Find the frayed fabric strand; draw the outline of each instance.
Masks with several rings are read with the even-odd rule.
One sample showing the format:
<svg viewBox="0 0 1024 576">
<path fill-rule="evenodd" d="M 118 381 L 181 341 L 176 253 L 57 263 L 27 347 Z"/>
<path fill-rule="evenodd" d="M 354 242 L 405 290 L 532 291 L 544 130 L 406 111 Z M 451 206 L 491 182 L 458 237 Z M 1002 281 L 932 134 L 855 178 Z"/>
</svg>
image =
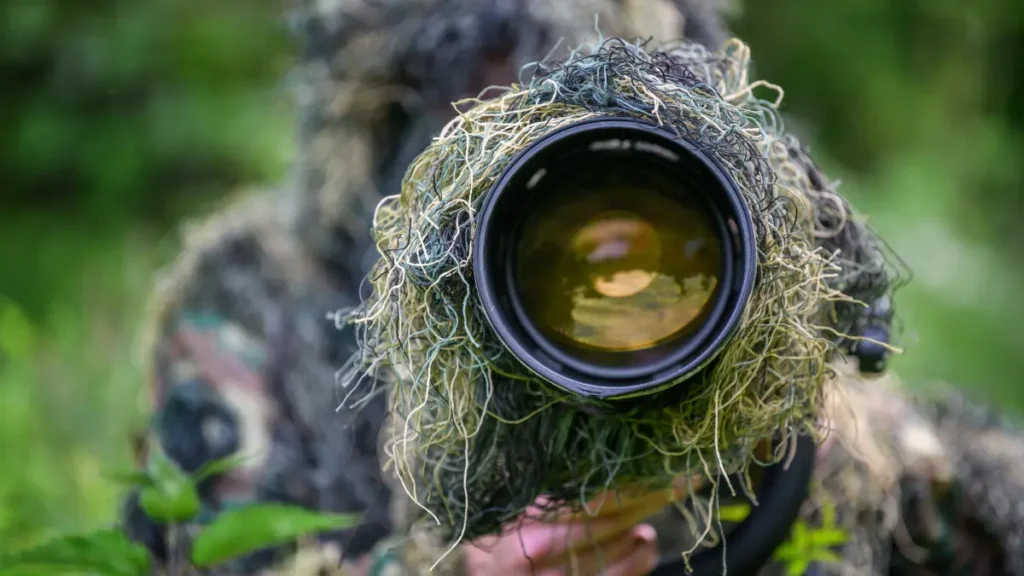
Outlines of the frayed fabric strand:
<svg viewBox="0 0 1024 576">
<path fill-rule="evenodd" d="M 407 494 L 450 543 L 495 533 L 546 494 L 551 507 L 579 507 L 596 494 L 619 487 L 662 488 L 678 477 L 698 474 L 713 481 L 761 464 L 754 450 L 766 440 L 779 439 L 767 461 L 785 460 L 792 439 L 801 434 L 817 434 L 832 357 L 841 351 L 847 333 L 864 304 L 892 290 L 899 278 L 879 241 L 861 224 L 832 184 L 822 180 L 796 140 L 785 132 L 778 110 L 782 90 L 749 79 L 749 49 L 735 40 L 718 53 L 689 42 L 650 51 L 643 45 L 611 39 L 587 53 L 578 52 L 561 64 L 540 65 L 527 86 L 514 86 L 490 98 L 456 103 L 460 113 L 407 169 L 400 193 L 379 203 L 372 226 L 380 258 L 368 279 L 373 289 L 358 309 L 347 311 L 341 319 L 358 327 L 359 350 L 339 376 L 347 391 L 360 386 L 387 385 L 394 419 L 387 456 Z M 737 333 L 715 362 L 697 376 L 684 395 L 672 389 L 630 403 L 582 398 L 553 387 L 529 372 L 505 349 L 491 328 L 475 291 L 471 258 L 476 218 L 487 193 L 517 153 L 556 129 L 595 117 L 635 118 L 658 124 L 698 144 L 721 164 L 737 182 L 753 216 L 758 248 L 758 278 Z M 718 489 L 736 492 L 750 488 L 724 482 Z"/>
</svg>

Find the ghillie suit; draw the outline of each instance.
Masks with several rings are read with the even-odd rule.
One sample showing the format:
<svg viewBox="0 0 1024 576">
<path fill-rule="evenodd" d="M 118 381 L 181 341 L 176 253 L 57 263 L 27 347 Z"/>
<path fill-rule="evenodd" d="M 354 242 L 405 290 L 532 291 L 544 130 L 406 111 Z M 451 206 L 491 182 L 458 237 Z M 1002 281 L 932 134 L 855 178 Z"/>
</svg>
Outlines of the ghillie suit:
<svg viewBox="0 0 1024 576">
<path fill-rule="evenodd" d="M 427 200 L 418 172 L 448 170 L 440 189 L 477 202 L 486 182 L 463 187 L 467 160 L 449 152 L 477 126 L 500 122 L 496 109 L 535 110 L 555 124 L 596 114 L 644 115 L 688 131 L 703 126 L 732 155 L 734 169 L 763 218 L 760 247 L 775 285 L 764 284 L 752 313 L 771 319 L 760 328 L 748 322 L 747 342 L 768 326 L 778 347 L 770 359 L 751 358 L 741 346 L 722 357 L 749 365 L 708 382 L 711 391 L 743 390 L 736 404 L 690 406 L 667 418 L 646 418 L 669 452 L 685 440 L 705 471 L 743 470 L 757 441 L 778 431 L 826 435 L 805 520 L 812 526 L 833 520 L 848 536 L 836 549 L 839 559 L 807 566 L 816 573 L 1024 573 L 1020 533 L 1024 520 L 1014 501 L 1024 492 L 1020 437 L 956 402 L 915 402 L 884 381 L 861 379 L 843 360 L 859 327 L 853 299 L 871 303 L 892 290 L 896 281 L 880 247 L 795 140 L 784 133 L 774 106 L 753 97 L 744 46 L 725 43 L 717 20 L 675 19 L 692 37 L 706 41 L 651 54 L 629 42 L 611 41 L 589 56 L 586 50 L 564 64 L 523 73 L 521 87 L 480 103 L 441 132 L 455 114 L 443 106 L 496 82 L 507 84 L 509 70 L 545 57 L 558 37 L 575 47 L 591 37 L 591 14 L 602 11 L 601 30 L 608 36 L 634 37 L 619 3 L 523 3 L 523 11 L 501 12 L 502 5 L 432 2 L 429 9 L 384 2 L 379 11 L 355 14 L 305 12 L 299 23 L 312 40 L 302 66 L 305 115 L 296 188 L 277 197 L 259 196 L 227 209 L 190 232 L 184 255 L 171 267 L 155 303 L 153 359 L 155 438 L 186 469 L 237 451 L 257 456 L 240 469 L 202 486 L 207 513 L 253 499 L 284 500 L 324 510 L 362 510 L 367 521 L 354 531 L 326 537 L 352 558 L 371 554 L 377 574 L 422 574 L 441 559 L 437 573 L 460 573 L 460 548 L 445 556 L 448 540 L 489 533 L 525 506 L 532 494 L 515 492 L 493 475 L 507 470 L 519 485 L 535 486 L 566 462 L 586 462 L 598 478 L 571 477 L 559 495 L 569 501 L 610 479 L 609 469 L 562 451 L 513 452 L 549 441 L 516 441 L 502 467 L 485 463 L 492 454 L 471 442 L 460 463 L 480 464 L 469 478 L 473 498 L 461 500 L 465 468 L 451 465 L 427 483 L 420 467 L 451 457 L 467 438 L 435 434 L 437 425 L 487 421 L 471 391 L 488 388 L 479 371 L 454 371 L 470 348 L 447 348 L 449 356 L 424 356 L 415 349 L 364 346 L 373 335 L 396 345 L 410 322 L 422 319 L 435 278 L 466 257 L 437 258 L 425 278 L 388 293 L 395 273 L 424 254 L 380 260 L 361 294 L 358 283 L 378 258 L 366 224 L 380 193 L 402 193 L 405 203 L 384 203 L 376 218 L 378 247 L 390 250 L 402 230 L 427 230 L 429 218 L 454 206 L 415 206 Z M 546 433 L 531 402 L 569 414 L 568 431 L 585 433 L 594 424 L 632 425 L 599 406 L 583 406 L 518 372 L 516 387 L 494 386 L 495 408 L 507 422 L 529 416 L 516 431 L 540 436 Z M 633 439 L 626 433 L 616 450 L 632 479 L 660 480 L 690 468 L 683 457 L 623 459 Z M 682 513 L 672 508 L 656 521 L 665 552 L 680 553 L 695 539 Z M 443 383 L 425 394 L 407 371 L 396 380 L 360 379 L 368 369 L 432 364 Z M 423 488 L 416 499 L 429 510 L 445 509 L 440 537 L 417 529 L 418 508 L 406 498 L 400 479 Z M 161 532 L 129 505 L 129 527 L 159 555 L 168 553 Z M 490 179 L 499 171 L 506 153 L 480 147 L 467 165 Z M 710 413 L 723 418 L 710 429 L 725 430 L 741 449 L 718 454 L 715 437 L 701 427 Z M 520 117 L 506 127 L 508 147 L 529 139 L 540 126 Z M 325 315 L 340 308 L 374 322 L 339 330 Z M 266 552 L 228 567 L 250 574 L 279 558 Z M 471 305 L 459 324 L 486 343 L 486 330 Z M 407 422 L 420 434 L 418 443 L 392 432 Z M 335 370 L 347 365 L 346 388 L 335 387 Z M 450 411 L 435 395 L 467 400 Z M 382 474 L 379 460 L 394 461 L 398 475 Z M 502 427 L 490 422 L 492 438 L 510 440 Z M 428 408 L 416 418 L 409 405 L 419 399 Z M 374 25 L 395 34 L 371 35 Z M 437 219 L 450 227 L 460 218 Z M 390 410 L 395 428 L 383 423 Z M 458 280 L 447 292 L 459 296 Z"/>
<path fill-rule="evenodd" d="M 328 312 L 357 305 L 360 282 L 377 256 L 369 232 L 372 209 L 383 195 L 397 191 L 408 164 L 456 113 L 450 102 L 475 95 L 489 86 L 514 83 L 523 67 L 546 58 L 565 56 L 571 47 L 599 40 L 599 34 L 668 40 L 682 35 L 715 47 L 728 38 L 719 13 L 708 4 L 691 0 L 517 0 L 377 0 L 369 2 L 303 2 L 291 19 L 304 44 L 294 76 L 300 112 L 298 161 L 289 187 L 250 196 L 187 228 L 182 253 L 163 275 L 151 303 L 151 340 L 145 344 L 154 414 L 151 438 L 188 472 L 207 462 L 237 452 L 252 456 L 240 468 L 201 485 L 205 517 L 252 499 L 291 502 L 328 511 L 361 511 L 366 521 L 357 529 L 329 536 L 350 558 L 362 556 L 392 531 L 390 490 L 381 478 L 377 440 L 387 410 L 384 396 L 367 394 L 359 411 L 340 411 L 335 374 L 355 350 L 352 331 L 337 329 Z M 132 495 L 126 510 L 127 527 L 162 559 L 168 554 L 164 531 L 144 517 Z M 268 552 L 240 561 L 231 567 L 245 573 L 270 564 L 278 555 Z"/>
</svg>

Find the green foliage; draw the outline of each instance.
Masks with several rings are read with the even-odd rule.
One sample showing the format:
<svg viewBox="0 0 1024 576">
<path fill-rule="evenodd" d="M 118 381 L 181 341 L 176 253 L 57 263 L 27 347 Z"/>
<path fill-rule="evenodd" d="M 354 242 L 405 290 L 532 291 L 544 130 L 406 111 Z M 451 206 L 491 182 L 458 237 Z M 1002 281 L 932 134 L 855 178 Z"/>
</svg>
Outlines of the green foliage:
<svg viewBox="0 0 1024 576">
<path fill-rule="evenodd" d="M 162 523 L 186 522 L 197 515 L 201 506 L 195 482 L 167 457 L 159 447 L 154 446 L 151 455 L 149 470 L 141 487 L 139 499 L 141 508 L 149 517 Z"/>
<path fill-rule="evenodd" d="M 205 464 L 193 474 L 193 480 L 198 483 L 205 479 L 224 473 L 238 466 L 251 458 L 251 456 L 242 454 L 238 454 L 220 459 L 211 461 Z"/>
<path fill-rule="evenodd" d="M 293 542 L 307 534 L 348 528 L 357 522 L 355 516 L 322 514 L 301 508 L 276 504 L 258 504 L 230 510 L 222 514 L 194 539 L 191 558 L 197 567 L 208 567 L 270 546 Z"/>
<path fill-rule="evenodd" d="M 1015 294 L 1024 277 L 1019 254 L 1024 245 L 1024 228 L 1019 225 L 1024 176 L 1018 162 L 1024 151 L 1024 68 L 1018 65 L 1024 53 L 1024 4 L 1016 0 L 984 0 L 979 2 L 888 0 L 817 2 L 813 0 L 778 0 L 771 2 L 745 2 L 733 30 L 751 44 L 759 75 L 785 88 L 784 109 L 791 127 L 807 141 L 833 177 L 842 179 L 842 189 L 915 271 L 914 283 L 897 295 L 896 303 L 904 325 L 900 344 L 906 353 L 893 361 L 893 368 L 913 386 L 923 386 L 938 378 L 1004 404 L 1024 407 L 1024 391 L 1012 384 L 1024 368 L 1020 327 L 1024 313 Z"/>
<path fill-rule="evenodd" d="M 144 421 L 136 400 L 142 378 L 132 356 L 133 328 L 141 311 L 138 297 L 153 266 L 145 243 L 116 250 L 95 241 L 82 244 L 96 250 L 88 256 L 89 275 L 69 268 L 64 280 L 79 292 L 51 303 L 51 313 L 42 318 L 33 318 L 23 307 L 1 296 L 3 343 L 0 350 L 0 468 L 0 541 L 6 545 L 21 545 L 110 522 L 116 515 L 119 486 L 105 479 L 102 470 L 131 467 L 130 436 Z M 136 263 L 131 268 L 123 264 L 128 261 Z"/>
<path fill-rule="evenodd" d="M 3 175 L 0 215 L 0 440 L 0 543 L 17 546 L 113 521 L 123 487 L 102 474 L 100 470 L 129 468 L 132 459 L 130 438 L 144 426 L 143 385 L 136 345 L 144 301 L 155 269 L 175 251 L 174 239 L 163 240 L 178 220 L 245 185 L 281 178 L 291 150 L 292 112 L 282 79 L 292 56 L 276 0 L 203 2 L 196 0 L 100 0 L 79 5 L 53 0 L 13 2 L 0 11 L 0 171 Z"/>
<path fill-rule="evenodd" d="M 718 512 L 719 518 L 722 522 L 735 523 L 743 522 L 751 512 L 751 506 L 744 502 L 737 503 L 719 507 Z"/>
<path fill-rule="evenodd" d="M 320 513 L 295 506 L 278 504 L 254 504 L 223 512 L 191 539 L 191 558 L 195 567 L 209 567 L 272 546 L 289 544 L 311 534 L 350 527 L 357 523 L 358 516 Z M 0 555 L 0 574 L 66 575 L 72 573 L 97 573 L 107 576 L 141 576 L 148 573 L 150 562 L 148 552 L 116 529 L 85 534 L 76 534 L 55 538 L 36 546 Z M 140 488 L 140 505 L 148 516 L 175 531 L 178 526 L 194 522 L 200 510 L 197 483 L 207 476 L 228 471 L 242 461 L 238 457 L 230 457 L 210 463 L 192 477 L 186 474 L 158 448 L 152 451 L 146 470 L 120 475 L 120 479 Z M 171 556 L 176 557 L 181 544 L 171 537 Z"/>
<path fill-rule="evenodd" d="M 16 574 L 31 574 L 59 576 L 82 573 L 99 574 L 106 576 L 140 576 L 148 573 L 150 565 L 148 553 L 144 548 L 132 542 L 121 531 L 107 530 L 89 534 L 65 536 L 28 549 L 0 556 L 0 573 L 11 575 Z"/>
<path fill-rule="evenodd" d="M 788 576 L 802 576 L 812 562 L 835 563 L 841 560 L 834 548 L 847 542 L 847 534 L 835 525 L 835 508 L 829 501 L 821 506 L 822 526 L 811 528 L 804 520 L 798 520 L 794 525 L 789 539 L 773 553 L 774 560 L 785 566 Z"/>
<path fill-rule="evenodd" d="M 49 233 L 62 236 L 60 251 L 75 253 L 65 244 L 79 232 L 86 238 L 100 230 L 109 237 L 119 237 L 126 227 L 144 219 L 163 227 L 235 186 L 280 178 L 289 152 L 291 114 L 281 80 L 290 60 L 290 44 L 280 18 L 274 17 L 279 3 L 232 0 L 210 3 L 197 0 L 99 0 L 75 7 L 56 0 L 11 3 L 0 16 L 0 124 L 0 173 L 4 174 L 4 193 L 0 198 L 0 232 L 12 225 L 18 236 L 0 233 L 0 259 L 10 273 L 0 276 L 0 292 L 13 295 L 35 315 L 43 313 L 61 282 L 39 275 L 36 256 L 18 248 Z M 38 213 L 47 225 L 19 226 L 26 213 Z"/>
</svg>

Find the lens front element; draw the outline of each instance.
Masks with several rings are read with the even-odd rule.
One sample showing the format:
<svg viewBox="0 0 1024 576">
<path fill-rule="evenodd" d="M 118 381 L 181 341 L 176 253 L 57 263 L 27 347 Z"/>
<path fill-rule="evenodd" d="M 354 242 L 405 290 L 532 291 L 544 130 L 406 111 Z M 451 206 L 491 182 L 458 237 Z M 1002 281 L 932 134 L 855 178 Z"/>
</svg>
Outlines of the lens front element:
<svg viewBox="0 0 1024 576">
<path fill-rule="evenodd" d="M 711 212 L 696 191 L 687 191 L 685 182 L 670 180 L 670 174 L 651 171 L 639 174 L 629 162 L 611 160 L 585 171 L 563 171 L 546 178 L 520 233 L 515 251 L 517 286 L 527 315 L 541 333 L 568 354 L 586 356 L 589 361 L 605 365 L 620 365 L 627 361 L 616 353 L 651 349 L 690 336 L 706 319 L 710 302 L 716 297 L 723 267 L 721 243 Z"/>
</svg>

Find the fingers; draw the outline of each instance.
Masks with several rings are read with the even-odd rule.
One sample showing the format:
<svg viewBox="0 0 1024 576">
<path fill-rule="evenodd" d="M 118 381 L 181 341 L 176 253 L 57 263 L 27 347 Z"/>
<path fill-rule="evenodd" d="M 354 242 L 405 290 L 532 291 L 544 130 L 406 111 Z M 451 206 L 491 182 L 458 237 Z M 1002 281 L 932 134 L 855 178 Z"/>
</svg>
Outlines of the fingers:
<svg viewBox="0 0 1024 576">
<path fill-rule="evenodd" d="M 544 512 L 545 505 L 551 505 L 542 498 L 528 510 L 525 518 L 508 525 L 502 534 L 476 540 L 467 558 L 470 565 L 480 569 L 469 573 L 488 574 L 488 566 L 509 574 L 535 574 L 546 576 L 610 574 L 616 576 L 646 575 L 656 565 L 658 558 L 655 533 L 652 527 L 638 524 L 695 489 L 696 482 L 685 478 L 679 480 L 670 488 L 620 497 L 613 492 L 605 493 L 589 503 L 589 512 Z"/>
<path fill-rule="evenodd" d="M 538 568 L 562 567 L 566 566 L 574 568 L 573 573 L 588 574 L 596 574 L 601 569 L 617 563 L 632 552 L 638 546 L 644 544 L 647 531 L 653 530 L 647 525 L 644 530 L 638 532 L 639 527 L 623 532 L 599 542 L 590 536 L 561 552 L 547 555 L 537 561 Z"/>
<path fill-rule="evenodd" d="M 576 518 L 582 519 L 611 518 L 622 516 L 634 518 L 638 515 L 642 518 L 659 511 L 663 507 L 675 501 L 679 501 L 698 489 L 702 482 L 698 477 L 679 477 L 672 486 L 659 490 L 648 490 L 640 492 L 627 490 L 617 491 L 607 491 L 597 496 L 586 504 L 584 510 L 577 512 L 564 511 L 553 515 L 549 514 L 548 521 Z M 544 511 L 550 504 L 550 499 L 541 496 L 535 505 L 527 508 L 527 517 L 545 516 Z"/>
<path fill-rule="evenodd" d="M 646 575 L 656 565 L 658 558 L 655 530 L 648 525 L 622 527 L 616 533 L 598 540 L 593 533 L 589 533 L 585 525 L 577 524 L 571 534 L 560 526 L 534 524 L 523 528 L 517 533 L 505 534 L 485 547 L 471 546 L 466 550 L 467 573 L 481 576 L 493 573 L 513 575 L 560 576 L 595 576 L 599 574 L 622 576 Z"/>
<path fill-rule="evenodd" d="M 657 498 L 644 498 L 642 503 L 631 504 L 627 509 L 611 514 L 603 514 L 595 518 L 579 514 L 554 522 L 529 521 L 520 525 L 518 536 L 521 540 L 524 553 L 532 558 L 559 557 L 566 553 L 604 543 L 608 539 L 628 533 L 638 524 L 663 509 L 669 501 L 665 495 Z"/>
<path fill-rule="evenodd" d="M 599 575 L 616 576 L 640 576 L 648 574 L 657 565 L 658 555 L 655 530 L 650 526 L 642 525 L 629 532 L 598 546 L 594 546 L 584 551 L 565 556 L 553 564 L 546 564 L 537 571 L 538 576 L 595 576 Z"/>
<path fill-rule="evenodd" d="M 656 567 L 660 557 L 654 528 L 648 525 L 637 526 L 636 534 L 638 544 L 629 555 L 609 567 L 605 574 L 607 576 L 644 576 L 650 573 Z"/>
<path fill-rule="evenodd" d="M 654 570 L 659 560 L 659 556 L 657 546 L 653 544 L 648 544 L 636 548 L 634 552 L 616 564 L 610 566 L 604 574 L 606 576 L 645 576 Z"/>
<path fill-rule="evenodd" d="M 637 518 L 621 517 L 578 520 L 568 520 L 555 523 L 533 523 L 523 526 L 519 535 L 521 542 L 522 554 L 533 559 L 561 558 L 568 554 L 603 544 L 609 539 L 616 536 L 625 537 L 634 525 L 648 515 L 644 515 Z M 516 538 L 514 534 L 508 537 Z"/>
</svg>

